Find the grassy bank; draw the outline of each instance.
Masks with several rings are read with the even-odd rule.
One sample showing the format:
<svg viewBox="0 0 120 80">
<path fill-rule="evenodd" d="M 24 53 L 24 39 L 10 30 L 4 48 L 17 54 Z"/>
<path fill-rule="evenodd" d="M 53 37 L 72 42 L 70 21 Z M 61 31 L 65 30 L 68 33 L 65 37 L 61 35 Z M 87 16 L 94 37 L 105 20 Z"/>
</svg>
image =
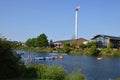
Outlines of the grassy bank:
<svg viewBox="0 0 120 80">
<path fill-rule="evenodd" d="M 39 47 L 33 48 L 35 47 L 17 47 L 14 49 L 19 50 L 26 50 L 33 51 L 46 52 L 52 52 L 53 50 L 54 49 L 49 47 L 43 48 Z"/>
<path fill-rule="evenodd" d="M 110 48 L 100 49 L 99 49 L 95 47 L 90 47 L 92 48 L 77 49 L 70 49 L 68 53 L 68 54 L 77 55 L 82 55 L 80 54 L 84 55 L 95 56 L 115 56 L 120 57 L 120 50 Z M 26 50 L 33 51 L 46 52 L 52 52 L 54 50 L 58 51 L 60 53 L 65 53 L 65 50 L 60 48 L 57 49 L 48 47 L 44 48 L 38 48 L 40 47 L 35 48 L 31 47 L 18 47 L 15 49 L 20 50 Z"/>
<path fill-rule="evenodd" d="M 18 78 L 12 79 L 7 79 L 10 80 L 84 80 L 85 79 L 83 75 L 79 72 L 72 72 L 71 74 L 67 75 L 65 70 L 61 66 L 53 65 L 49 66 L 45 65 L 32 65 L 34 66 L 25 67 L 21 74 L 22 75 Z"/>
<path fill-rule="evenodd" d="M 116 57 L 120 57 L 120 50 L 112 49 L 107 49 L 95 50 L 87 49 L 81 50 L 77 49 L 79 50 L 72 50 L 70 53 L 70 54 L 75 55 L 80 55 L 78 54 L 82 55 L 80 54 L 84 55 L 97 56 L 109 56 L 113 57 L 111 56 Z"/>
</svg>

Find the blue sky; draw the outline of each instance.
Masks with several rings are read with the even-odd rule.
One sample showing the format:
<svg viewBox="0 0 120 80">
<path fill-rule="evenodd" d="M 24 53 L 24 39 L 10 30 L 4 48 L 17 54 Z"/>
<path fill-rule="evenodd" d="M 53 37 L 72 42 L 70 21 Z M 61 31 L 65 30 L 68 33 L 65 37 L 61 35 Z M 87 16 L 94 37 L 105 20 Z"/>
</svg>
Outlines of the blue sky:
<svg viewBox="0 0 120 80">
<path fill-rule="evenodd" d="M 72 39 L 74 35 L 75 15 L 75 9 L 76 5 L 80 4 L 80 7 L 78 15 L 78 24 L 79 28 L 78 31 L 78 36 L 81 37 L 85 38 L 89 40 L 90 39 L 97 34 L 102 34 L 114 36 L 120 36 L 120 0 L 0 0 L 0 34 L 1 34 L 7 38 L 14 41 L 20 41 L 24 42 L 29 38 L 37 37 L 40 34 L 45 33 L 50 41 L 51 38 L 53 41 L 62 40 Z"/>
</svg>

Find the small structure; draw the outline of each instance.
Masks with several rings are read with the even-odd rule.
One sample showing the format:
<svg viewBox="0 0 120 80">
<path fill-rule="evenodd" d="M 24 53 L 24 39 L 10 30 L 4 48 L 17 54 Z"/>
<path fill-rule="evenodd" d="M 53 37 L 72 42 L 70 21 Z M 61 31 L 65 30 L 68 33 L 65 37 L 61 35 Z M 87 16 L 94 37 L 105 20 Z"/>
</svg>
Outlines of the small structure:
<svg viewBox="0 0 120 80">
<path fill-rule="evenodd" d="M 62 48 L 63 46 L 63 41 L 55 41 L 57 42 L 53 42 L 53 46 L 58 48 Z"/>
<path fill-rule="evenodd" d="M 105 35 L 99 35 L 101 34 L 94 36 L 91 40 L 96 43 L 97 47 L 100 48 L 107 48 L 110 42 L 111 43 L 113 44 L 113 48 L 119 48 L 120 46 L 120 37 L 111 36 Z"/>
</svg>

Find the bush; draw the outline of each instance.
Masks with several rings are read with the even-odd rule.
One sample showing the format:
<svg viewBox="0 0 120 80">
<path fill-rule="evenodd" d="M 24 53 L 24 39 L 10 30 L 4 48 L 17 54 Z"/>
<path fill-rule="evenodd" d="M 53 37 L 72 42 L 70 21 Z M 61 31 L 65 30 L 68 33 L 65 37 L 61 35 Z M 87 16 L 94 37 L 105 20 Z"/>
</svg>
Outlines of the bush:
<svg viewBox="0 0 120 80">
<path fill-rule="evenodd" d="M 114 50 L 114 56 L 120 56 L 120 50 Z"/>
<path fill-rule="evenodd" d="M 35 65 L 27 67 L 26 68 L 23 73 L 23 77 L 21 78 L 25 78 L 30 79 L 28 78 L 36 79 L 40 79 L 45 80 L 43 79 L 48 80 L 64 80 L 66 75 L 66 73 L 64 69 L 62 67 L 54 65 L 50 66 L 44 65 Z"/>
<path fill-rule="evenodd" d="M 72 74 L 71 74 L 64 79 L 66 80 L 84 80 L 86 78 L 78 71 L 73 71 Z"/>
<path fill-rule="evenodd" d="M 23 69 L 21 78 L 30 78 L 41 79 L 44 73 L 48 67 L 45 65 L 32 65 L 34 66 L 29 66 Z"/>
<path fill-rule="evenodd" d="M 48 67 L 47 65 L 34 65 L 33 67 L 35 68 L 37 73 L 37 77 L 35 78 L 42 79 L 43 75 L 45 74 L 46 70 Z"/>
<path fill-rule="evenodd" d="M 111 49 L 107 49 L 109 48 L 106 49 L 101 51 L 101 54 L 107 56 L 114 56 L 113 50 Z"/>
<path fill-rule="evenodd" d="M 120 78 L 115 79 L 118 80 L 120 80 Z"/>
<path fill-rule="evenodd" d="M 17 77 L 19 77 L 21 73 L 20 74 L 21 70 L 21 67 L 25 67 L 24 66 L 20 61 L 20 57 L 14 52 L 13 52 L 11 44 L 5 39 L 1 38 L 0 39 L 0 79 L 7 79 Z"/>
<path fill-rule="evenodd" d="M 66 75 L 66 73 L 64 69 L 60 66 L 52 65 L 53 66 L 49 66 L 46 70 L 42 78 L 43 79 L 57 80 L 64 80 Z"/>
<path fill-rule="evenodd" d="M 95 56 L 99 55 L 100 52 L 94 44 L 91 48 L 88 48 L 86 54 Z"/>
<path fill-rule="evenodd" d="M 111 48 L 108 48 L 101 51 L 102 56 L 103 55 L 108 56 L 120 56 L 120 50 L 115 50 Z"/>
<path fill-rule="evenodd" d="M 36 78 L 37 77 L 37 73 L 36 69 L 32 66 L 33 67 L 26 67 L 26 69 L 24 69 L 23 74 L 23 76 L 21 77 L 26 78 Z"/>
</svg>

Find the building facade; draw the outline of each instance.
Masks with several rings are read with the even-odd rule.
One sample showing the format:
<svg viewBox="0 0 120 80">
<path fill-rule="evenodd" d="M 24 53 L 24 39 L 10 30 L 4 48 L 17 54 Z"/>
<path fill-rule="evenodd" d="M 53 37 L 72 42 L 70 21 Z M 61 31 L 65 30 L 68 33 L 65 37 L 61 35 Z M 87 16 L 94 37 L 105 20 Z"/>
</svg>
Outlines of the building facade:
<svg viewBox="0 0 120 80">
<path fill-rule="evenodd" d="M 79 38 L 77 39 L 73 40 L 75 39 L 69 40 L 65 40 L 53 42 L 54 47 L 61 48 L 63 48 L 65 42 L 67 42 L 71 44 L 74 43 L 79 44 L 77 45 L 84 43 L 82 44 L 86 44 L 88 41 L 88 40 L 83 38 Z"/>
<path fill-rule="evenodd" d="M 91 40 L 96 43 L 97 47 L 102 48 L 108 48 L 106 47 L 110 44 L 108 43 L 111 43 L 113 44 L 113 48 L 119 48 L 120 46 L 120 37 L 111 36 L 105 35 L 98 35 L 94 36 Z"/>
</svg>

